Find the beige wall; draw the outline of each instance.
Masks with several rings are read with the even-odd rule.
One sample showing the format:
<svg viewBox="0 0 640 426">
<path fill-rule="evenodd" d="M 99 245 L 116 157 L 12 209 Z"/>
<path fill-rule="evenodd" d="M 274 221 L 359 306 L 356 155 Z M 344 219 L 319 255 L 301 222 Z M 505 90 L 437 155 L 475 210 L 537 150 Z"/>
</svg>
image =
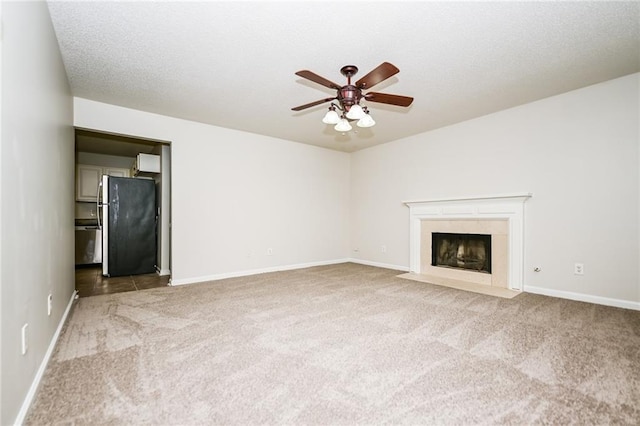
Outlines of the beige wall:
<svg viewBox="0 0 640 426">
<path fill-rule="evenodd" d="M 147 138 L 171 141 L 171 228 L 172 232 L 171 259 L 172 282 L 180 284 L 288 266 L 342 260 L 348 256 L 349 233 L 348 224 L 350 164 L 348 154 L 259 135 L 227 129 L 76 98 L 75 105 L 75 124 L 79 127 Z M 273 256 L 266 255 L 269 248 L 273 248 Z"/>
<path fill-rule="evenodd" d="M 596 302 L 625 301 L 640 310 L 639 257 L 639 74 L 634 74 L 369 149 L 352 154 L 351 219 L 350 223 L 352 256 L 370 262 L 408 267 L 409 235 L 408 209 L 401 201 L 532 192 L 534 196 L 525 203 L 525 289 L 566 297 L 579 297 Z M 584 263 L 584 276 L 573 275 L 575 262 Z M 381 244 L 386 246 L 386 254 L 380 251 Z M 532 271 L 536 266 L 543 269 L 538 273 Z"/>
<path fill-rule="evenodd" d="M 46 4 L 42 2 L 2 2 L 0 18 L 2 27 L 1 52 L 2 93 L 0 167 L 0 237 L 1 361 L 1 407 L 0 424 L 7 425 L 15 423 L 74 290 L 74 210 L 74 142 L 72 125 L 73 107 L 70 91 Z M 28 322 L 28 352 L 21 355 L 21 327 Z M 54 296 L 51 316 L 47 315 L 47 294 Z"/>
</svg>

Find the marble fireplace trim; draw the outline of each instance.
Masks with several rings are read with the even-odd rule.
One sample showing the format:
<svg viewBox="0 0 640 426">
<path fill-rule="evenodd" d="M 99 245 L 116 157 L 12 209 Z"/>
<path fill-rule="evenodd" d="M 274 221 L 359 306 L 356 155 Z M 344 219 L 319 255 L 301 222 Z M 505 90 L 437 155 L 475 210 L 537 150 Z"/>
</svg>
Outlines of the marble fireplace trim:
<svg viewBox="0 0 640 426">
<path fill-rule="evenodd" d="M 409 229 L 410 235 L 410 272 L 418 274 L 424 273 L 421 269 L 421 251 L 422 221 L 467 219 L 474 220 L 506 220 L 508 224 L 508 246 L 507 289 L 522 291 L 524 284 L 524 202 L 532 196 L 531 192 L 506 195 L 424 200 L 408 201 L 403 202 L 409 207 L 410 223 Z"/>
</svg>

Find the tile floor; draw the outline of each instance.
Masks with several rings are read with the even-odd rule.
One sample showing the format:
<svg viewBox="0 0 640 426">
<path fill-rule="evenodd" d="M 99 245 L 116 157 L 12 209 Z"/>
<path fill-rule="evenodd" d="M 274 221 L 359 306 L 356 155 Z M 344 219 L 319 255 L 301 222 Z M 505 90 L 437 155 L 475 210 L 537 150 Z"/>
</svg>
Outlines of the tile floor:
<svg viewBox="0 0 640 426">
<path fill-rule="evenodd" d="M 75 287 L 80 297 L 85 297 L 98 295 L 141 290 L 159 287 L 167 286 L 169 281 L 170 276 L 160 276 L 154 273 L 150 274 L 115 277 L 106 277 L 102 276 L 102 272 L 101 265 L 95 265 L 77 266 L 75 272 Z"/>
</svg>

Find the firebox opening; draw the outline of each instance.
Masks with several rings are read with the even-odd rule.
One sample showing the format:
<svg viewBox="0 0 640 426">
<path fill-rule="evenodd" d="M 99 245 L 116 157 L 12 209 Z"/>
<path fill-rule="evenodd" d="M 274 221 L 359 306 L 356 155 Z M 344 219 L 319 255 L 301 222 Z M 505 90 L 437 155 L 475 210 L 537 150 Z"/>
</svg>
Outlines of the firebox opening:
<svg viewBox="0 0 640 426">
<path fill-rule="evenodd" d="M 491 273 L 491 235 L 476 234 L 442 233 L 432 232 L 432 266 L 446 267 L 487 273 Z"/>
</svg>

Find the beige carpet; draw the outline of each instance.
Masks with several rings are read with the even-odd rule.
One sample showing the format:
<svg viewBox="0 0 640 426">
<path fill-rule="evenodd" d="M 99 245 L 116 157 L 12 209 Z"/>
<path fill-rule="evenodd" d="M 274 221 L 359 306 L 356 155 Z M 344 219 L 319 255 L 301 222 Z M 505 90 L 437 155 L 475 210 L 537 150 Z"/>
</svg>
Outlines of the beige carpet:
<svg viewBox="0 0 640 426">
<path fill-rule="evenodd" d="M 640 312 L 527 294 L 505 299 L 397 278 L 399 272 L 354 264 L 343 264 L 182 286 L 83 298 L 75 304 L 27 418 L 27 425 L 58 424 L 166 425 L 355 424 L 640 424 Z"/>
</svg>

